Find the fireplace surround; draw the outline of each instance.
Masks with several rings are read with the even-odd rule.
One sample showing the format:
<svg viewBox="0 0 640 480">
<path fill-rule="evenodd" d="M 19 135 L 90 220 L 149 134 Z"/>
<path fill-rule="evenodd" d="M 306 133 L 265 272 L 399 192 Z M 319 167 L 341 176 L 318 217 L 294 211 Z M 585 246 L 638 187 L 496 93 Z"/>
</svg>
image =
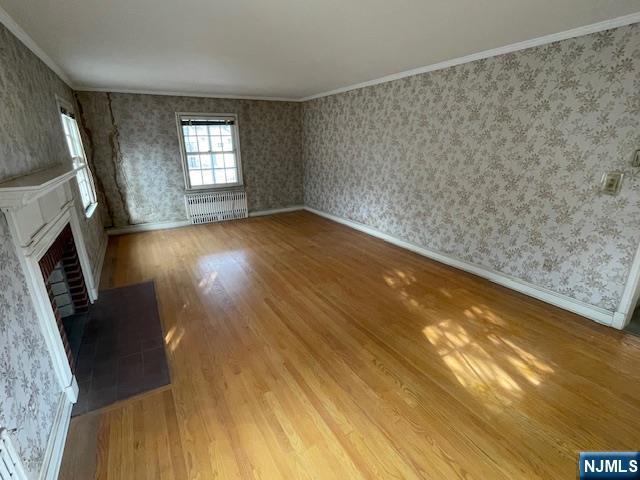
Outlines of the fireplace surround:
<svg viewBox="0 0 640 480">
<path fill-rule="evenodd" d="M 16 252 L 25 275 L 27 285 L 52 362 L 61 389 L 67 397 L 69 407 L 77 401 L 78 388 L 65 344 L 64 333 L 60 330 L 56 312 L 51 300 L 47 282 L 49 275 L 55 266 L 51 264 L 57 255 L 53 250 L 59 250 L 63 257 L 71 242 L 76 264 L 70 266 L 70 273 L 82 278 L 82 285 L 76 282 L 78 305 L 82 305 L 82 295 L 86 296 L 86 301 L 93 302 L 97 297 L 97 284 L 94 279 L 70 182 L 75 176 L 75 171 L 68 166 L 58 166 L 0 183 L 0 208 L 5 214 Z"/>
</svg>

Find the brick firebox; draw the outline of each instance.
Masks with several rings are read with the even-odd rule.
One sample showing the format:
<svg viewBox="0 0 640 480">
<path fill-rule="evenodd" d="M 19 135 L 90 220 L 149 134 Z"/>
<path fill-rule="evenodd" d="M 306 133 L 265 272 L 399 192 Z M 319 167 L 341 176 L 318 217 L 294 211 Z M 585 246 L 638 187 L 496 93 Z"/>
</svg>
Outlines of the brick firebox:
<svg viewBox="0 0 640 480">
<path fill-rule="evenodd" d="M 47 286 L 47 290 L 58 328 L 72 371 L 74 367 L 74 360 L 63 325 L 61 312 L 55 299 L 56 295 L 53 290 L 51 279 L 53 273 L 61 264 L 74 312 L 78 313 L 86 311 L 89 305 L 89 298 L 71 228 L 67 225 L 39 261 L 39 265 Z"/>
</svg>

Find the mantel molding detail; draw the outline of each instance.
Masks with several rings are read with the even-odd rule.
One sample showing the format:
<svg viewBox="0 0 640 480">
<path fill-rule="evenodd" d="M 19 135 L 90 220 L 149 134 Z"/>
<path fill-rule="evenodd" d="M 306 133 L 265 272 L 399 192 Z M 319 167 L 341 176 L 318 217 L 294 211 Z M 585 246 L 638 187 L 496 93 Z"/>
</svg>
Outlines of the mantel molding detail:
<svg viewBox="0 0 640 480">
<path fill-rule="evenodd" d="M 54 190 L 75 176 L 75 170 L 68 166 L 64 165 L 59 165 L 0 183 L 0 207 L 3 211 L 16 210 L 21 208 L 33 202 Z"/>
</svg>

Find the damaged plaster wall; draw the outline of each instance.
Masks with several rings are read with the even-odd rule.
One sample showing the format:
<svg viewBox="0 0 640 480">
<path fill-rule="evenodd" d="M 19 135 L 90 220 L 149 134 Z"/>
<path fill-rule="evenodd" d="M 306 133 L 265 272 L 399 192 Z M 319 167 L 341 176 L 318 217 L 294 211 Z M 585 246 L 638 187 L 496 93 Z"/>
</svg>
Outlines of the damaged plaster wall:
<svg viewBox="0 0 640 480">
<path fill-rule="evenodd" d="M 81 106 L 85 133 L 91 137 L 94 169 L 104 192 L 108 226 L 122 226 L 145 223 L 186 220 L 184 197 L 185 192 L 175 112 L 236 113 L 238 118 L 243 173 L 250 212 L 300 205 L 302 201 L 302 164 L 301 105 L 293 102 L 281 102 L 94 92 L 76 92 L 76 98 Z"/>
</svg>

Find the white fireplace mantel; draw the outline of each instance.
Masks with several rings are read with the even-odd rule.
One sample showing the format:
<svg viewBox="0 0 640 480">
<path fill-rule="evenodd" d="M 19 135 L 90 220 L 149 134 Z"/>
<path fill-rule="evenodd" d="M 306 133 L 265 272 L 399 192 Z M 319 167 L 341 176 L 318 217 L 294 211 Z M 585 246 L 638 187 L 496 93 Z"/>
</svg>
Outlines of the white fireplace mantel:
<svg viewBox="0 0 640 480">
<path fill-rule="evenodd" d="M 63 165 L 59 165 L 54 167 L 39 171 L 0 183 L 0 209 L 5 210 L 18 209 L 32 202 L 42 196 L 55 189 L 63 183 L 66 182 L 75 175 L 75 170 Z"/>
<path fill-rule="evenodd" d="M 68 223 L 70 225 L 88 293 L 91 301 L 95 300 L 97 293 L 78 213 L 75 207 L 74 192 L 69 181 L 75 177 L 75 171 L 69 166 L 60 165 L 0 183 L 0 208 L 5 214 L 16 252 L 25 275 L 26 281 L 53 366 L 61 387 L 70 402 L 76 402 L 78 390 L 77 383 L 71 369 L 59 331 L 39 264 L 40 260 Z"/>
</svg>

